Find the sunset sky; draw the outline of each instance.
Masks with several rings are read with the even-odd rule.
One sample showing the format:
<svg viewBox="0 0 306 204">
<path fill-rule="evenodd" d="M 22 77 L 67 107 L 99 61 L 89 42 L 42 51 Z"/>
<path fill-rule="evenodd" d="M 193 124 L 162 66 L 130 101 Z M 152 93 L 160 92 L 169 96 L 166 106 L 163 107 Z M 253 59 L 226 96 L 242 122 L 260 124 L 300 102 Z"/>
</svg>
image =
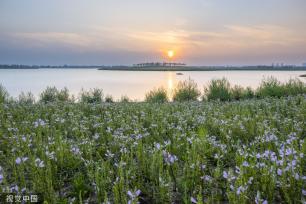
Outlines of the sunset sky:
<svg viewBox="0 0 306 204">
<path fill-rule="evenodd" d="M 155 61 L 166 61 L 168 50 L 173 50 L 174 54 L 171 60 L 192 65 L 250 65 L 279 63 L 294 64 L 299 65 L 306 61 L 306 0 L 156 0 L 152 1 L 140 0 L 54 0 L 50 1 L 44 0 L 0 0 L 0 64 L 12 63 L 29 64 L 51 64 L 55 65 L 68 64 L 84 64 L 93 65 L 97 64 L 114 65 L 122 64 L 127 65 L 140 62 Z"/>
</svg>

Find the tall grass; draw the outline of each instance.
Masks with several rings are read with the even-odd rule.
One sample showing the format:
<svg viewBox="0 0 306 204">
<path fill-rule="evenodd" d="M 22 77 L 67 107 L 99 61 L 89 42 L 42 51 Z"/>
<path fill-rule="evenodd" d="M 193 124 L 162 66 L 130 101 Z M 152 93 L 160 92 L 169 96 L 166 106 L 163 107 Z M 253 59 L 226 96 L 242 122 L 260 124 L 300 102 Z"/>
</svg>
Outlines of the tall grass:
<svg viewBox="0 0 306 204">
<path fill-rule="evenodd" d="M 69 91 L 66 87 L 63 89 L 59 90 L 55 87 L 47 87 L 40 95 L 40 102 L 46 103 L 59 102 L 67 102 L 71 101 L 69 93 Z"/>
<path fill-rule="evenodd" d="M 210 84 L 205 88 L 204 89 L 205 96 L 203 97 L 206 98 L 208 100 L 215 100 L 226 101 L 230 101 L 232 98 L 233 97 L 231 91 L 230 83 L 224 78 L 220 79 L 217 79 L 211 80 Z M 238 91 L 240 90 L 236 90 L 236 92 Z"/>
<path fill-rule="evenodd" d="M 82 93 L 81 91 L 80 102 L 85 103 L 99 103 L 103 102 L 103 96 L 104 98 L 103 90 L 101 89 L 95 88 L 88 91 L 84 91 L 83 89 Z"/>
<path fill-rule="evenodd" d="M 9 96 L 9 95 L 6 89 L 5 90 L 5 86 L 4 88 L 0 83 L 0 103 L 3 103 L 8 100 Z"/>
<path fill-rule="evenodd" d="M 273 77 L 271 77 L 264 79 L 261 83 L 259 89 L 258 87 L 256 94 L 257 96 L 262 98 L 265 97 L 279 97 L 284 96 L 286 95 L 284 87 L 277 79 Z"/>
<path fill-rule="evenodd" d="M 35 102 L 35 97 L 31 92 L 27 92 L 27 93 L 22 92 L 18 97 L 18 102 L 24 104 L 29 104 L 27 105 L 31 104 L 34 104 Z"/>
<path fill-rule="evenodd" d="M 304 83 L 298 79 L 291 79 L 286 83 L 280 83 L 277 79 L 273 77 L 270 77 L 263 80 L 260 85 L 256 92 L 256 95 L 261 98 L 268 97 L 281 97 L 285 96 L 301 94 L 305 94 L 306 92 L 306 88 L 305 83 Z"/>
<path fill-rule="evenodd" d="M 287 94 L 285 95 L 291 95 L 306 94 L 306 88 L 305 83 L 304 83 L 301 81 L 297 79 L 290 79 L 284 86 L 285 91 L 283 91 Z"/>
<path fill-rule="evenodd" d="M 201 94 L 199 89 L 198 89 L 197 85 L 193 80 L 189 78 L 188 80 L 180 82 L 178 84 L 174 91 L 173 97 L 173 101 L 183 102 L 184 101 L 196 101 L 200 95 Z"/>
<path fill-rule="evenodd" d="M 105 98 L 105 102 L 108 103 L 113 103 L 114 101 L 113 97 L 110 95 L 106 95 Z"/>
<path fill-rule="evenodd" d="M 168 102 L 168 98 L 166 89 L 164 88 L 157 88 L 159 89 L 155 89 L 151 91 L 146 94 L 145 99 L 146 102 L 157 103 L 163 103 Z"/>
<path fill-rule="evenodd" d="M 123 96 L 122 95 L 119 101 L 119 102 L 124 103 L 128 103 L 133 101 L 128 97 L 129 96 L 124 95 Z"/>
</svg>

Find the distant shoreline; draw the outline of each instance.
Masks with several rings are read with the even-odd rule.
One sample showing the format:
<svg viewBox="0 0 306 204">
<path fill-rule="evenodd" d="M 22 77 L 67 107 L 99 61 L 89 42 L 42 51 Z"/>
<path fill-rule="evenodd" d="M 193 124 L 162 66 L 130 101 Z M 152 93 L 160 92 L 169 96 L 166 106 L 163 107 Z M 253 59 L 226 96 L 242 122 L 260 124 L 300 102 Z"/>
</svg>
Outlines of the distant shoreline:
<svg viewBox="0 0 306 204">
<path fill-rule="evenodd" d="M 103 68 L 98 68 L 98 70 L 119 71 L 306 71 L 306 67 L 101 67 Z"/>
<path fill-rule="evenodd" d="M 12 66 L 8 67 L 1 67 L 0 65 L 0 71 L 1 69 L 8 70 L 13 70 L 20 69 L 24 70 L 43 69 L 64 69 L 62 70 L 69 69 L 91 69 L 111 71 L 174 71 L 178 72 L 183 71 L 306 71 L 306 67 L 298 66 L 286 66 L 282 67 L 262 66 L 255 66 L 233 67 L 221 67 L 215 66 L 217 67 L 211 66 L 212 67 L 206 66 L 188 66 L 166 67 L 154 67 L 156 66 L 148 67 L 142 67 L 120 66 L 71 66 L 67 67 L 59 66 L 44 66 L 38 67 L 40 66 L 35 66 L 31 67 L 31 66 L 26 67 L 20 66 L 21 67 L 16 66 L 16 67 Z"/>
</svg>

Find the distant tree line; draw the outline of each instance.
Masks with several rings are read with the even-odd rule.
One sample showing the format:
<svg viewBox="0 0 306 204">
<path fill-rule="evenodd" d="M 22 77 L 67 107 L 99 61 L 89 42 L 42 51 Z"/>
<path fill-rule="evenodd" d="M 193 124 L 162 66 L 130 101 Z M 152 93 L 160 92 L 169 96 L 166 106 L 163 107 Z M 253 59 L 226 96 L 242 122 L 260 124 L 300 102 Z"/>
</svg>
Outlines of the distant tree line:
<svg viewBox="0 0 306 204">
<path fill-rule="evenodd" d="M 221 70 L 219 71 L 226 70 L 306 70 L 306 66 L 285 65 L 283 66 L 269 66 L 265 65 L 249 66 L 187 66 L 182 63 L 143 63 L 141 64 L 136 64 L 132 66 L 120 65 L 109 66 L 103 65 L 33 65 L 11 64 L 0 64 L 0 69 L 29 69 L 52 68 L 84 68 L 93 69 L 110 70 L 114 69 L 115 70 L 130 70 L 142 68 L 146 69 L 152 67 L 156 68 L 163 67 L 167 68 L 168 67 L 174 67 L 178 69 L 178 71 L 210 71 Z"/>
</svg>

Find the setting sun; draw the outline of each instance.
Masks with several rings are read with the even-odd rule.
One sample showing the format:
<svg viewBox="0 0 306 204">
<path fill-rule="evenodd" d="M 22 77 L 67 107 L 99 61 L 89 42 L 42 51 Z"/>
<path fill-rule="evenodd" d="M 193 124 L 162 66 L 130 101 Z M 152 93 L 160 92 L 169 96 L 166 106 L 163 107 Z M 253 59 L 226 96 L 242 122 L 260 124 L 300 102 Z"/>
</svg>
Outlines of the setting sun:
<svg viewBox="0 0 306 204">
<path fill-rule="evenodd" d="M 174 51 L 173 50 L 169 50 L 167 53 L 169 58 L 172 58 L 174 55 Z"/>
</svg>

